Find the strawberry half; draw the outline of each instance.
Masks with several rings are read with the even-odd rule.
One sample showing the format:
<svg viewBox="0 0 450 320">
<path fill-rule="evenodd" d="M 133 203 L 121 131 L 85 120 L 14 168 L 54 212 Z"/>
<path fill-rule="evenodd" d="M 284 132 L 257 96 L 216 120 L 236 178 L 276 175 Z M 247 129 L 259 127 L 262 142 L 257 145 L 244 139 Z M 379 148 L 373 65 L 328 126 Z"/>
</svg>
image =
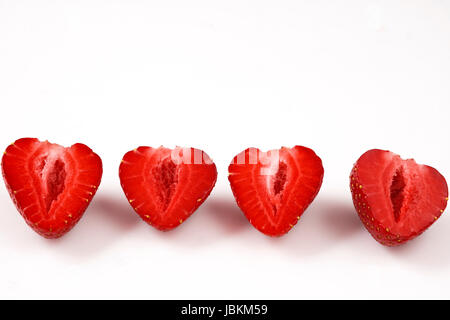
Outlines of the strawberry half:
<svg viewBox="0 0 450 320">
<path fill-rule="evenodd" d="M 30 227 L 40 235 L 47 238 L 57 238 L 65 234 L 79 221 L 94 195 L 100 183 L 102 174 L 102 163 L 100 157 L 84 144 L 75 144 L 68 148 L 46 141 L 42 142 L 34 138 L 24 138 L 16 141 L 7 148 L 2 159 L 2 170 L 7 189 L 18 210 Z"/>
<path fill-rule="evenodd" d="M 195 210 L 206 200 L 215 185 L 217 174 L 216 166 L 205 152 L 201 150 L 190 148 L 182 148 L 178 147 L 172 150 L 164 147 L 155 148 L 143 146 L 128 152 L 124 156 L 119 169 L 119 175 L 122 187 L 129 202 L 141 218 L 146 222 L 159 230 L 166 231 L 175 228 L 192 215 Z"/>
<path fill-rule="evenodd" d="M 412 159 L 404 160 L 391 151 L 375 150 L 368 151 L 361 156 L 354 166 L 350 178 L 350 184 L 354 205 L 362 222 L 373 237 L 383 245 L 394 246 L 401 244 L 418 236 L 439 218 L 446 208 L 448 197 L 448 187 L 445 179 L 438 171 L 431 167 L 418 164 Z"/>
<path fill-rule="evenodd" d="M 311 149 L 300 146 L 290 148 L 283 147 L 278 150 L 263 152 L 255 148 L 246 149 L 235 157 L 229 167 L 229 181 L 238 205 L 252 225 L 261 232 L 269 236 L 280 236 L 288 232 L 297 222 L 303 213 L 316 196 L 320 189 L 322 183 L 324 172 L 321 159 Z"/>
</svg>

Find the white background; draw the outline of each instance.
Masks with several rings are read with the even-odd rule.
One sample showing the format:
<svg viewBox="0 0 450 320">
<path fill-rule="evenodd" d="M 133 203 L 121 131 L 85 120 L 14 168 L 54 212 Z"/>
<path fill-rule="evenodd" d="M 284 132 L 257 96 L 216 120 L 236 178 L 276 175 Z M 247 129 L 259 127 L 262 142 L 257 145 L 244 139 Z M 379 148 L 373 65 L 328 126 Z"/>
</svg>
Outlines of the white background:
<svg viewBox="0 0 450 320">
<path fill-rule="evenodd" d="M 424 235 L 399 248 L 386 248 L 377 243 L 363 228 L 351 204 L 347 178 L 353 163 L 362 153 L 371 148 L 384 148 L 435 167 L 445 176 L 450 177 L 449 127 L 450 105 L 450 1 L 250 1 L 246 0 L 76 1 L 40 1 L 0 0 L 0 145 L 4 148 L 15 139 L 30 136 L 68 146 L 78 141 L 87 144 L 102 157 L 105 169 L 101 187 L 82 220 L 72 231 L 58 241 L 41 238 L 26 225 L 14 207 L 3 185 L 0 190 L 0 298 L 309 298 L 450 298 L 450 217 L 447 212 Z M 289 235 L 275 239 L 264 236 L 252 228 L 235 204 L 227 179 L 227 165 L 235 154 L 250 146 L 268 149 L 297 144 L 313 148 L 323 160 L 325 169 L 324 185 L 315 201 Z M 189 146 L 204 149 L 216 162 L 219 174 L 217 184 L 210 198 L 185 224 L 164 234 L 143 223 L 129 206 L 119 186 L 118 167 L 123 153 L 139 145 Z"/>
</svg>

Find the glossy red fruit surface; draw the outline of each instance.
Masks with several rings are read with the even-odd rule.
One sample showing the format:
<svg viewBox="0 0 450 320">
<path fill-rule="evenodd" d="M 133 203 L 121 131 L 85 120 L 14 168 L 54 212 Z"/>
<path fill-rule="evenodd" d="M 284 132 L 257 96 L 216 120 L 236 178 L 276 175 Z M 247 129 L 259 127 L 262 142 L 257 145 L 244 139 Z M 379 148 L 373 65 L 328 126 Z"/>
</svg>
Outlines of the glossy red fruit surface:
<svg viewBox="0 0 450 320">
<path fill-rule="evenodd" d="M 217 174 L 216 166 L 205 152 L 192 148 L 182 148 L 178 147 L 172 150 L 164 147 L 155 148 L 143 146 L 128 152 L 124 156 L 119 169 L 119 174 L 122 187 L 129 202 L 143 220 L 157 229 L 165 231 L 172 229 L 178 226 L 191 216 L 196 209 L 206 200 L 215 185 Z"/>
<path fill-rule="evenodd" d="M 299 145 L 292 148 L 284 148 L 263 152 L 256 148 L 249 148 L 237 155 L 229 166 L 229 182 L 238 205 L 252 225 L 261 232 L 269 236 L 280 236 L 288 232 L 297 222 L 306 209 L 314 199 L 319 191 L 322 183 L 324 172 L 321 159 L 310 149 Z"/>
<path fill-rule="evenodd" d="M 435 168 L 418 164 L 412 159 L 404 160 L 392 152 L 374 149 L 363 154 L 353 167 L 350 178 L 350 185 L 354 204 L 360 218 L 366 228 L 375 239 L 383 245 L 394 246 L 401 244 L 416 237 L 422 233 L 441 216 L 446 207 L 448 199 L 448 187 L 445 179 Z"/>
<path fill-rule="evenodd" d="M 7 148 L 2 159 L 2 170 L 7 189 L 18 210 L 30 227 L 43 237 L 50 238 L 57 238 L 65 234 L 79 221 L 93 197 L 100 183 L 102 175 L 102 163 L 100 157 L 84 144 L 76 144 L 67 148 L 46 141 L 42 142 L 34 138 L 24 138 L 16 141 Z"/>
</svg>

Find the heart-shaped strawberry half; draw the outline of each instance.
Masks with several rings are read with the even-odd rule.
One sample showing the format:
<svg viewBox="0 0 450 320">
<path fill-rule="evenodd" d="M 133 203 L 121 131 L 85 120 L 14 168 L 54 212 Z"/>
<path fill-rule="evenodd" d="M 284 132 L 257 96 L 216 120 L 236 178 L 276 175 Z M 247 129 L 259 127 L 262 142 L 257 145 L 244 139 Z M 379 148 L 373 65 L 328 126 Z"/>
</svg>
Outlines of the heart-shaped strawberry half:
<svg viewBox="0 0 450 320">
<path fill-rule="evenodd" d="M 68 148 L 46 141 L 42 142 L 34 138 L 24 138 L 16 141 L 7 148 L 2 159 L 2 170 L 7 189 L 17 208 L 29 226 L 44 238 L 57 238 L 65 234 L 79 221 L 93 197 L 100 183 L 102 175 L 102 163 L 100 157 L 84 144 L 75 144 Z"/>
<path fill-rule="evenodd" d="M 256 148 L 249 148 L 237 155 L 229 166 L 229 181 L 238 205 L 252 225 L 261 232 L 270 236 L 280 236 L 288 232 L 297 222 L 306 209 L 314 199 L 319 191 L 322 183 L 324 172 L 321 159 L 310 149 L 299 145 L 292 148 L 284 148 L 263 152 Z"/>
<path fill-rule="evenodd" d="M 401 244 L 416 237 L 422 233 L 441 216 L 446 207 L 448 199 L 448 188 L 445 178 L 435 169 L 429 166 L 417 164 L 413 159 L 404 160 L 392 152 L 374 149 L 363 154 L 353 167 L 350 177 L 350 184 L 354 205 L 362 222 L 373 237 L 383 245 L 394 246 Z"/>
<path fill-rule="evenodd" d="M 201 150 L 192 148 L 180 148 L 170 149 L 162 147 L 156 148 L 142 146 L 125 154 L 119 169 L 119 175 L 122 187 L 129 202 L 137 213 L 145 222 L 162 231 L 168 231 L 178 226 L 191 216 L 196 209 L 206 200 L 215 185 L 217 174 L 216 166 L 207 154 Z"/>
</svg>

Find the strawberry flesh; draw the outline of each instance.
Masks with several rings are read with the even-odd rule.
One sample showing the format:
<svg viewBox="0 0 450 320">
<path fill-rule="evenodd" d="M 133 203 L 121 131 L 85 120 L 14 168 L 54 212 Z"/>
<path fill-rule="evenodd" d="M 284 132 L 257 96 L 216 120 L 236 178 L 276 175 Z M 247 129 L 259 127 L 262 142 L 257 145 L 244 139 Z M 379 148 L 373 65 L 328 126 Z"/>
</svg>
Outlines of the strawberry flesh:
<svg viewBox="0 0 450 320">
<path fill-rule="evenodd" d="M 100 183 L 102 172 L 102 166 L 101 159 L 86 146 L 82 144 L 76 144 L 69 148 L 32 138 L 24 138 L 16 141 L 7 148 L 2 159 L 2 172 L 8 190 L 17 208 L 28 224 L 38 233 L 47 238 L 58 238 L 70 230 L 80 219 L 93 197 Z"/>
<path fill-rule="evenodd" d="M 321 160 L 311 149 L 299 146 L 291 148 L 284 148 L 263 152 L 255 148 L 250 148 L 242 152 L 235 157 L 229 167 L 229 181 L 238 205 L 255 228 L 268 236 L 281 236 L 288 232 L 297 222 L 303 213 L 316 196 L 321 186 L 324 172 Z"/>
<path fill-rule="evenodd" d="M 168 231 L 178 226 L 191 216 L 196 209 L 206 200 L 215 185 L 217 174 L 216 166 L 205 152 L 191 148 L 176 148 L 172 150 L 164 147 L 157 148 L 145 147 L 140 147 L 125 154 L 119 169 L 119 174 L 121 185 L 128 200 L 136 212 L 145 222 L 162 231 Z"/>
<path fill-rule="evenodd" d="M 412 159 L 404 160 L 392 152 L 374 149 L 367 152 L 360 157 L 351 172 L 350 183 L 354 204 L 360 218 L 367 229 L 378 242 L 388 246 L 396 246 L 414 238 L 422 233 L 441 216 L 446 207 L 448 199 L 448 187 L 444 177 L 438 171 L 431 167 L 418 164 Z"/>
</svg>

